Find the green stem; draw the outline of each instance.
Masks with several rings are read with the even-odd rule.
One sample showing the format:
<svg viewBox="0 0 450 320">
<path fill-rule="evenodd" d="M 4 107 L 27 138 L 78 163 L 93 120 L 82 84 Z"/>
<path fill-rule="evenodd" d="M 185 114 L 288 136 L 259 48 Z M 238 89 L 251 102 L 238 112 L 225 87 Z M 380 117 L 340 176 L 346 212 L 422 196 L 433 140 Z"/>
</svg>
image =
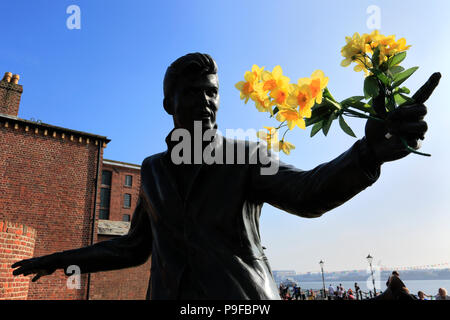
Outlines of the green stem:
<svg viewBox="0 0 450 320">
<path fill-rule="evenodd" d="M 332 104 L 337 110 L 341 110 L 342 108 L 342 106 L 337 102 L 331 99 L 326 96 L 324 96 L 323 99 Z M 330 93 L 331 98 L 335 99 L 331 96 L 331 95 Z M 328 92 L 329 94 L 329 91 Z"/>
<path fill-rule="evenodd" d="M 287 121 L 286 120 L 282 122 L 276 129 L 277 130 L 285 126 L 287 126 L 287 124 L 283 124 Z"/>
<path fill-rule="evenodd" d="M 359 112 L 349 109 L 349 107 L 344 107 L 344 108 L 343 112 L 347 112 L 351 114 L 355 115 L 362 118 L 371 119 L 382 122 L 386 121 L 384 120 L 379 118 L 364 114 L 360 112 Z"/>
<path fill-rule="evenodd" d="M 289 130 L 288 128 L 284 133 L 282 138 L 281 141 L 284 141 L 284 138 L 286 134 Z"/>
<path fill-rule="evenodd" d="M 426 156 L 430 157 L 431 155 L 432 154 L 422 153 L 417 151 L 410 147 L 407 143 L 404 138 L 400 137 L 399 137 L 401 141 L 406 148 L 407 150 L 411 152 L 419 155 Z"/>
</svg>

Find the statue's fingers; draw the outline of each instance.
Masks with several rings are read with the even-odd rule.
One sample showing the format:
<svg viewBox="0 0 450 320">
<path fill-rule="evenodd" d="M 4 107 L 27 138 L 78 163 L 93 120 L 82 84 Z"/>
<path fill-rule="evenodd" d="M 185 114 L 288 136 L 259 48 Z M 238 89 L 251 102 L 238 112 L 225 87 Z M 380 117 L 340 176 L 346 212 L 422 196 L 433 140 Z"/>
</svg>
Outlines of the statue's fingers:
<svg viewBox="0 0 450 320">
<path fill-rule="evenodd" d="M 11 268 L 16 268 L 22 266 L 24 261 L 26 260 L 21 260 L 23 261 L 19 261 L 11 265 Z"/>
<path fill-rule="evenodd" d="M 415 139 L 407 139 L 406 141 L 408 145 L 409 146 L 414 149 L 417 150 L 421 147 L 421 140 Z"/>
<path fill-rule="evenodd" d="M 38 273 L 37 275 L 33 277 L 32 282 L 34 282 L 38 280 L 41 276 L 42 275 Z"/>
<path fill-rule="evenodd" d="M 441 79 L 441 74 L 438 72 L 432 74 L 426 83 L 414 94 L 412 98 L 418 103 L 423 103 L 430 97 L 432 93 L 439 83 L 440 77 Z"/>
<path fill-rule="evenodd" d="M 36 270 L 28 270 L 22 273 L 24 274 L 22 275 L 27 276 L 31 274 L 38 273 L 38 271 Z"/>
<path fill-rule="evenodd" d="M 21 266 L 23 267 L 20 267 L 17 269 L 13 271 L 13 275 L 20 275 L 27 271 L 28 268 Z"/>
<path fill-rule="evenodd" d="M 399 107 L 397 108 L 393 111 L 388 114 L 387 119 L 389 121 L 390 121 L 394 122 L 398 120 L 405 121 L 409 121 L 407 120 L 413 121 L 422 120 L 427 113 L 427 109 L 425 105 L 421 104 L 411 104 L 413 105 L 408 105 Z"/>
<path fill-rule="evenodd" d="M 427 122 L 423 121 L 417 121 L 415 122 L 401 122 L 396 125 L 389 128 L 389 132 L 396 135 L 403 136 L 410 138 L 421 138 L 426 132 L 428 128 Z"/>
</svg>

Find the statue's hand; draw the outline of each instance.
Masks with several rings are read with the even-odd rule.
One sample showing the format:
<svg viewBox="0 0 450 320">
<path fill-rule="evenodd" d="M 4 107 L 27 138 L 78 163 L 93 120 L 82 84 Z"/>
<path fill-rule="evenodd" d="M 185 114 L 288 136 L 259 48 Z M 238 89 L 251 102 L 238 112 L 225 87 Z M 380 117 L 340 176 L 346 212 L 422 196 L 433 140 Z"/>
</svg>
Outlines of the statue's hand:
<svg viewBox="0 0 450 320">
<path fill-rule="evenodd" d="M 369 119 L 366 124 L 365 131 L 366 140 L 376 159 L 374 159 L 378 164 L 399 159 L 404 157 L 410 153 L 401 140 L 400 137 L 404 139 L 410 147 L 416 150 L 420 148 L 420 143 L 424 138 L 425 133 L 427 130 L 427 123 L 423 120 L 428 110 L 423 103 L 427 100 L 439 82 L 441 76 L 440 73 L 434 73 L 424 85 L 412 96 L 416 103 L 396 108 L 394 111 L 387 113 L 385 107 L 385 98 L 384 93 L 380 94 L 374 101 L 374 108 L 378 117 L 386 120 L 385 122 Z"/>
<path fill-rule="evenodd" d="M 32 274 L 36 274 L 31 281 L 36 282 L 40 277 L 52 274 L 57 268 L 55 259 L 53 255 L 45 256 L 23 260 L 15 263 L 10 268 L 18 268 L 13 271 L 13 275 L 15 276 L 23 274 L 25 276 Z"/>
</svg>

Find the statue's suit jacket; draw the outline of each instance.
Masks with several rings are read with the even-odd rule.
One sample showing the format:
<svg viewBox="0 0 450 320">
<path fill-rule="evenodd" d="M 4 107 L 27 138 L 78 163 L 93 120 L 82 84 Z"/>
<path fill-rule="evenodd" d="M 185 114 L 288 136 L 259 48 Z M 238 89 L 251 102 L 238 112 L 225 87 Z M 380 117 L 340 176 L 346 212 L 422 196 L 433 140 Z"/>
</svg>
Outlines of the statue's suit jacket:
<svg viewBox="0 0 450 320">
<path fill-rule="evenodd" d="M 347 151 L 338 157 L 311 170 L 303 171 L 280 161 L 278 171 L 272 175 L 263 175 L 261 170 L 268 161 L 277 161 L 274 155 L 268 154 L 266 158 L 251 164 L 249 158 L 261 151 L 261 144 L 228 139 L 218 135 L 215 141 L 225 149 L 242 147 L 247 153 L 247 164 L 206 164 L 200 165 L 184 195 L 180 194 L 169 151 L 150 156 L 143 161 L 141 169 L 141 186 L 140 195 L 128 235 L 86 247 L 82 259 L 78 259 L 82 272 L 91 272 L 128 267 L 143 264 L 151 255 L 151 273 L 147 299 L 176 299 L 183 298 L 204 299 L 281 299 L 267 259 L 262 248 L 259 230 L 259 220 L 263 203 L 268 203 L 282 210 L 301 217 L 315 218 L 340 205 L 376 181 L 379 175 L 379 168 L 370 173 L 361 162 L 361 149 L 364 144 L 359 140 Z"/>
</svg>

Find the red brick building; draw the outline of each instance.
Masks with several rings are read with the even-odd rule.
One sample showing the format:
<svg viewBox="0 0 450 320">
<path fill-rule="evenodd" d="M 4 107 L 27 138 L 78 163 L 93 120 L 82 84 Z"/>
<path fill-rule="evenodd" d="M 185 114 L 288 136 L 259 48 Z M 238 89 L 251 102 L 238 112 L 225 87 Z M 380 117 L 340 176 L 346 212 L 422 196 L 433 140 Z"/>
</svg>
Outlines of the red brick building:
<svg viewBox="0 0 450 320">
<path fill-rule="evenodd" d="M 140 184 L 140 166 L 132 164 L 111 160 L 103 159 L 100 195 L 98 229 L 98 241 L 108 240 L 126 234 L 129 228 L 132 215 L 138 199 Z M 150 274 L 150 259 L 146 263 L 140 266 L 123 270 L 95 273 L 91 275 L 92 281 L 90 299 L 144 299 L 146 294 L 147 287 Z"/>
<path fill-rule="evenodd" d="M 22 86 L 18 84 L 19 76 L 6 73 L 0 84 L 0 220 L 35 229 L 34 256 L 40 256 L 64 250 L 82 247 L 126 233 L 130 224 L 123 219 L 130 220 L 137 198 L 140 183 L 139 166 L 103 159 L 103 150 L 110 141 L 106 137 L 19 118 L 18 114 L 21 95 L 23 91 Z M 62 270 L 58 270 L 53 274 L 29 285 L 28 299 L 144 299 L 150 270 L 149 261 L 145 265 L 128 269 L 81 276 L 81 289 L 71 289 L 67 288 L 67 279 Z M 110 172 L 111 178 L 110 186 L 103 184 L 103 172 Z M 109 187 L 109 206 L 105 208 L 107 191 Z M 6 263 L 6 257 L 0 260 L 0 267 Z M 115 225 L 121 225 L 119 234 Z M 0 288 L 5 285 L 0 278 Z M 109 231 L 108 224 L 113 224 Z M 118 220 L 118 223 L 107 220 Z"/>
</svg>

